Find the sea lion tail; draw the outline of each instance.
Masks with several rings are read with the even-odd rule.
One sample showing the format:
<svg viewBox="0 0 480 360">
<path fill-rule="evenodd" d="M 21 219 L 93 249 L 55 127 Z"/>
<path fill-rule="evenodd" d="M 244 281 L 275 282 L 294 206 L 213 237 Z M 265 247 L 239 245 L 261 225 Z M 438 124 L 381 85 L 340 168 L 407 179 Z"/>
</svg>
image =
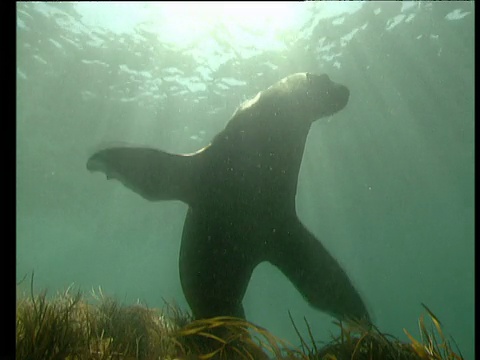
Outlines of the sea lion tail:
<svg viewBox="0 0 480 360">
<path fill-rule="evenodd" d="M 193 181 L 197 178 L 194 173 L 201 154 L 177 155 L 149 148 L 129 147 L 111 147 L 96 152 L 87 160 L 87 169 L 93 172 L 98 171 L 105 173 L 107 179 L 117 179 L 125 186 L 150 201 L 169 200 L 181 200 L 189 204 L 192 200 L 194 186 Z"/>
<path fill-rule="evenodd" d="M 313 236 L 296 217 L 284 223 L 283 231 L 276 231 L 277 236 L 269 253 L 268 261 L 280 269 L 289 279 L 310 305 L 339 319 L 347 318 L 372 321 L 364 303 L 348 277 L 337 261 L 333 258 L 320 242 Z"/>
</svg>

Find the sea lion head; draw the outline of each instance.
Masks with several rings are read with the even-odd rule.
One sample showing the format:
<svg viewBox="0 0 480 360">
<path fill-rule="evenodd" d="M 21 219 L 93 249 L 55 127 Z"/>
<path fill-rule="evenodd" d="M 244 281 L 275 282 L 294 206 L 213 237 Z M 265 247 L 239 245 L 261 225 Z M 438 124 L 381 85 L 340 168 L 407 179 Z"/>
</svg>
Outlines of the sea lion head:
<svg viewBox="0 0 480 360">
<path fill-rule="evenodd" d="M 341 84 L 333 82 L 326 74 L 318 75 L 307 73 L 302 74 L 306 83 L 306 98 L 305 100 L 310 107 L 313 114 L 319 118 L 332 115 L 345 107 L 349 98 L 349 89 L 345 86 Z"/>
<path fill-rule="evenodd" d="M 294 113 L 298 115 L 303 114 L 302 118 L 310 123 L 323 117 L 332 115 L 345 107 L 349 98 L 349 91 L 347 87 L 341 84 L 333 82 L 326 74 L 318 75 L 310 73 L 297 73 L 284 78 L 273 85 L 264 92 L 259 94 L 265 101 L 269 98 L 275 102 L 275 106 L 280 112 L 287 113 Z"/>
</svg>

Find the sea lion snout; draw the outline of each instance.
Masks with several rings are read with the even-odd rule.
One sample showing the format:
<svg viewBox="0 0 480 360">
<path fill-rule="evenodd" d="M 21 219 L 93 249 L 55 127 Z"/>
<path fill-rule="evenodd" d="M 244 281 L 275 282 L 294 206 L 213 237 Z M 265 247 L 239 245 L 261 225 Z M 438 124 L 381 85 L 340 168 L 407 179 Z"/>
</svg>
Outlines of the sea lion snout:
<svg viewBox="0 0 480 360">
<path fill-rule="evenodd" d="M 332 82 L 333 84 L 334 90 L 334 94 L 332 97 L 332 114 L 341 110 L 347 105 L 349 98 L 350 93 L 349 89 L 345 86 L 341 84 Z"/>
<path fill-rule="evenodd" d="M 348 88 L 344 85 L 332 81 L 328 75 L 324 74 L 319 75 L 308 73 L 306 73 L 306 77 L 308 92 L 308 96 L 313 103 L 310 108 L 314 116 L 313 121 L 323 117 L 332 115 L 341 110 L 347 105 L 350 93 Z"/>
</svg>

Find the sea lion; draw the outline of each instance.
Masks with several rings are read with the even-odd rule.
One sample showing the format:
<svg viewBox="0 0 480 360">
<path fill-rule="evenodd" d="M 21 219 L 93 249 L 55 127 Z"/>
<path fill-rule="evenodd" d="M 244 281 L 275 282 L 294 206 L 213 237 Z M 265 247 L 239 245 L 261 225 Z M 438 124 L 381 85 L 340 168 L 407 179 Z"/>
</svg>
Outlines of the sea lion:
<svg viewBox="0 0 480 360">
<path fill-rule="evenodd" d="M 87 168 L 91 171 L 102 171 L 110 178 L 116 179 L 149 201 L 178 199 L 189 205 L 183 231 L 179 263 L 182 289 L 196 319 L 225 315 L 245 317 L 242 301 L 254 268 L 263 261 L 268 261 L 284 273 L 310 305 L 339 319 L 346 317 L 370 319 L 366 306 L 339 264 L 296 216 L 295 203 L 298 176 L 308 132 L 313 121 L 334 114 L 345 107 L 349 98 L 349 89 L 343 85 L 332 82 L 328 76 L 305 73 L 297 73 L 284 78 L 241 105 L 235 112 L 223 131 L 216 135 L 209 145 L 192 154 L 178 155 L 144 147 L 113 147 L 98 151 L 88 159 Z"/>
</svg>

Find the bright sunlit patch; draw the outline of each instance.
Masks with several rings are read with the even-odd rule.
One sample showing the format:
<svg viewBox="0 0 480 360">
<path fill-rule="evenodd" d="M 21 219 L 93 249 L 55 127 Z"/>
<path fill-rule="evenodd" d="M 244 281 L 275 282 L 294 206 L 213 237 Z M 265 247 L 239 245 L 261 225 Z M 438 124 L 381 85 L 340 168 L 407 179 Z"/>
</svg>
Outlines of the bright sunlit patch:
<svg viewBox="0 0 480 360">
<path fill-rule="evenodd" d="M 189 50 L 193 56 L 210 54 L 215 58 L 222 56 L 249 57 L 266 50 L 281 50 L 289 46 L 289 41 L 304 33 L 305 19 L 314 18 L 312 26 L 320 19 L 331 17 L 340 17 L 334 21 L 339 24 L 341 15 L 355 12 L 361 7 L 361 3 L 325 2 L 220 2 L 175 2 L 74 2 L 75 9 L 82 15 L 82 22 L 90 31 L 96 27 L 110 32 L 132 34 L 141 30 L 155 35 L 163 44 L 170 45 L 180 50 Z M 233 49 L 235 54 L 226 52 L 225 49 Z"/>
<path fill-rule="evenodd" d="M 275 47 L 279 36 L 299 23 L 301 6 L 299 3 L 265 2 L 171 2 L 173 3 L 151 4 L 152 14 L 158 14 L 156 18 L 150 17 L 151 23 L 157 30 L 162 40 L 174 43 L 181 46 L 191 46 L 201 39 L 211 36 L 220 37 L 226 37 L 235 45 L 243 46 L 247 43 L 251 45 L 264 48 Z M 163 20 L 158 22 L 159 18 Z"/>
<path fill-rule="evenodd" d="M 239 46 L 249 45 L 264 48 L 276 47 L 281 40 L 281 36 L 285 31 L 292 30 L 302 21 L 302 12 L 305 8 L 302 3 L 292 2 L 163 2 L 159 3 L 125 2 L 81 2 L 76 4 L 76 8 L 83 16 L 82 21 L 87 25 L 99 26 L 115 32 L 130 32 L 137 26 L 151 32 L 156 33 L 163 42 L 167 42 L 180 47 L 192 47 L 201 40 L 210 37 L 225 37 Z"/>
<path fill-rule="evenodd" d="M 295 7 L 295 3 L 269 2 L 174 2 L 170 3 L 164 3 L 160 5 L 152 4 L 151 7 L 159 7 L 163 11 L 167 11 L 171 14 L 181 18 L 196 21 L 202 21 L 205 25 L 212 24 L 217 24 L 227 22 L 232 22 L 240 26 L 249 28 L 255 31 L 262 31 L 268 28 L 283 29 L 287 28 L 292 24 L 293 16 L 292 11 Z M 187 23 L 182 25 L 189 25 Z"/>
</svg>

